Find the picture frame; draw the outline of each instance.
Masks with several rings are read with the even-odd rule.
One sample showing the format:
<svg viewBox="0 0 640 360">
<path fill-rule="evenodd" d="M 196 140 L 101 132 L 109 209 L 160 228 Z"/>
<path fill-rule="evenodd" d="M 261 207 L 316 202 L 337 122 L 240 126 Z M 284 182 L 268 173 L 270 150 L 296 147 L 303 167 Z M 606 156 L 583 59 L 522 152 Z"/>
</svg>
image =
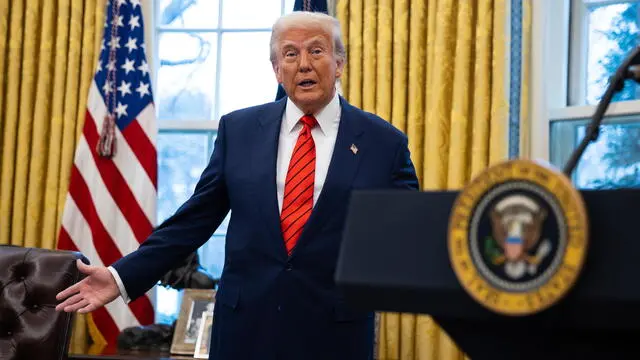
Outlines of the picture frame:
<svg viewBox="0 0 640 360">
<path fill-rule="evenodd" d="M 209 359 L 211 335 L 213 323 L 213 313 L 208 311 L 203 313 L 195 348 L 194 358 L 199 359 Z"/>
<path fill-rule="evenodd" d="M 196 345 L 200 333 L 200 329 L 203 319 L 203 313 L 210 313 L 213 318 L 213 309 L 215 302 L 215 290 L 211 289 L 184 289 L 179 315 L 177 320 L 170 350 L 171 354 L 188 355 L 195 355 Z"/>
</svg>

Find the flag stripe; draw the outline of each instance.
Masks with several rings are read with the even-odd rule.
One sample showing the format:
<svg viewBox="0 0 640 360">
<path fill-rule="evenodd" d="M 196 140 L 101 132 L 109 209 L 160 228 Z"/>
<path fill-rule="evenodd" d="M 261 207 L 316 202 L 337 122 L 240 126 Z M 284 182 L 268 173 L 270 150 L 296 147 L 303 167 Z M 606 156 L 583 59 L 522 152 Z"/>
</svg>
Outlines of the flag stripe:
<svg viewBox="0 0 640 360">
<path fill-rule="evenodd" d="M 157 185 L 157 168 L 156 149 L 137 122 L 133 122 L 123 130 L 122 134 L 131 148 L 133 153 L 136 157 L 153 183 Z"/>
<path fill-rule="evenodd" d="M 149 297 L 147 296 L 142 296 L 137 299 L 129 303 L 128 305 L 130 309 L 136 316 L 137 320 L 141 323 L 146 324 L 150 324 L 154 322 L 154 317 L 153 306 Z"/>
<path fill-rule="evenodd" d="M 79 250 L 73 241 L 64 227 L 61 227 L 58 242 L 58 248 L 60 248 L 72 251 L 79 252 Z"/>
<path fill-rule="evenodd" d="M 151 143 L 151 144 L 156 144 L 157 131 L 158 131 L 155 119 L 155 110 L 152 102 L 143 109 L 137 117 L 138 122 L 141 128 Z M 154 163 L 154 168 L 157 169 L 157 167 Z M 154 146 L 154 152 L 155 150 L 155 145 Z"/>
<path fill-rule="evenodd" d="M 96 310 L 91 313 L 93 317 L 96 324 L 100 324 L 100 330 L 102 334 L 105 338 L 114 338 L 118 336 L 119 332 L 118 327 L 114 321 L 107 308 L 103 307 Z M 62 227 L 60 232 L 59 239 L 60 243 L 64 244 L 65 248 L 69 250 L 75 251 L 79 251 L 86 255 L 86 253 L 81 251 L 76 248 L 67 231 Z"/>
<path fill-rule="evenodd" d="M 99 251 L 95 239 L 92 234 L 92 229 L 76 203 L 70 195 L 68 195 L 64 214 L 63 215 L 63 226 L 60 233 L 60 238 L 63 243 L 72 242 L 76 250 L 80 252 L 91 261 L 91 265 L 98 266 L 105 266 L 97 251 Z M 147 296 L 139 298 L 147 300 L 141 302 L 137 309 L 130 309 L 133 302 L 128 305 L 120 298 L 105 306 L 112 318 L 110 321 L 116 323 L 121 328 L 139 325 L 143 319 L 147 318 L 149 313 L 153 315 L 153 309 Z M 78 243 L 72 241 L 68 232 L 81 236 L 82 241 Z M 107 339 L 111 333 L 106 334 L 102 333 Z M 114 334 L 117 338 L 118 331 Z"/>
<path fill-rule="evenodd" d="M 93 319 L 105 339 L 112 339 L 117 338 L 119 333 L 119 329 L 109 311 L 106 307 L 102 307 L 92 312 Z"/>
<path fill-rule="evenodd" d="M 90 228 L 94 246 L 102 263 L 107 264 L 111 264 L 120 258 L 121 254 L 115 245 L 107 231 L 99 218 L 95 205 L 92 201 L 90 192 L 76 165 L 72 169 L 69 193 L 86 221 L 91 224 Z"/>
<path fill-rule="evenodd" d="M 86 183 L 91 184 L 92 188 L 90 192 L 87 187 L 85 196 L 90 197 L 93 204 L 99 204 L 97 211 L 101 225 L 104 224 L 105 230 L 118 248 L 120 254 L 127 254 L 137 249 L 138 245 L 135 235 L 124 216 L 119 207 L 111 196 L 92 157 L 87 156 L 76 161 L 76 168 Z M 90 152 L 86 139 L 83 136 L 78 143 L 78 152 Z"/>
<path fill-rule="evenodd" d="M 156 223 L 156 202 L 157 194 L 156 189 L 157 179 L 153 179 L 148 176 L 142 176 L 148 174 L 142 168 L 142 166 L 138 160 L 133 154 L 129 145 L 120 131 L 116 128 L 116 137 L 120 151 L 114 159 L 114 163 L 130 188 L 139 205 L 151 224 Z M 148 156 L 153 156 L 154 162 L 157 162 L 155 148 L 144 151 L 149 151 Z M 123 153 L 129 156 L 122 156 Z"/>
<path fill-rule="evenodd" d="M 117 150 L 115 155 L 112 159 L 121 174 L 125 179 L 136 199 L 144 212 L 151 223 L 155 223 L 156 217 L 156 188 L 157 180 L 152 180 L 147 174 L 147 170 L 144 169 L 138 160 L 139 156 L 136 156 L 122 134 L 116 126 L 116 138 Z M 98 95 L 90 95 L 90 102 L 89 112 L 96 129 L 101 129 L 103 124 L 106 113 L 106 108 L 99 94 L 99 91 L 94 81 L 91 87 L 92 92 Z M 146 155 L 153 156 L 154 161 L 156 161 L 156 151 L 153 149 Z"/>
<path fill-rule="evenodd" d="M 63 211 L 62 224 L 60 235 L 59 246 L 65 244 L 65 249 L 79 251 L 94 265 L 92 259 L 96 259 L 95 262 L 102 263 L 98 258 L 94 248 L 91 246 L 85 246 L 81 243 L 77 243 L 72 240 L 71 234 L 78 236 L 87 243 L 91 243 L 92 241 L 91 232 L 87 223 L 77 207 L 70 194 L 68 192 L 66 199 L 64 213 Z M 95 255 L 96 257 L 92 257 L 91 255 Z"/>
<path fill-rule="evenodd" d="M 153 226 L 139 205 L 127 183 L 111 159 L 99 158 L 95 151 L 90 151 L 99 172 L 111 196 L 122 212 L 124 217 L 131 227 L 139 243 L 143 242 L 152 230 Z M 92 118 L 88 115 L 85 121 L 84 134 L 90 149 L 94 149 L 98 142 L 99 135 Z"/>
</svg>

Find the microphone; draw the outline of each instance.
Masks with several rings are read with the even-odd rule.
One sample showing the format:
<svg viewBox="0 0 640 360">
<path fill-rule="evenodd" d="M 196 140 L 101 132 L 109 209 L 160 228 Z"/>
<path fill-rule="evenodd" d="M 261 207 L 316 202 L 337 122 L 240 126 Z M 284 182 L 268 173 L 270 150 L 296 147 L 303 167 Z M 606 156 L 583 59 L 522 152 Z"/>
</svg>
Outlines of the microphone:
<svg viewBox="0 0 640 360">
<path fill-rule="evenodd" d="M 599 102 L 590 122 L 588 126 L 584 137 L 578 146 L 572 153 L 563 170 L 564 174 L 570 178 L 572 173 L 581 157 L 589 144 L 597 140 L 600 132 L 600 126 L 606 111 L 610 104 L 615 93 L 622 91 L 624 87 L 624 80 L 631 79 L 640 84 L 640 46 L 638 46 L 627 56 L 611 78 L 608 86 L 602 98 Z"/>
</svg>

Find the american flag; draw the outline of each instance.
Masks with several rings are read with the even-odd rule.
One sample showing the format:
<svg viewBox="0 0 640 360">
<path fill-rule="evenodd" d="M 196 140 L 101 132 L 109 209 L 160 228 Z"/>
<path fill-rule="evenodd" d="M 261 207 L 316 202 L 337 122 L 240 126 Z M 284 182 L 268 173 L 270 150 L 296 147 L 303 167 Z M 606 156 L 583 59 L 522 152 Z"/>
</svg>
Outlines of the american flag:
<svg viewBox="0 0 640 360">
<path fill-rule="evenodd" d="M 149 68 L 145 52 L 143 22 L 140 0 L 108 0 L 104 32 L 99 59 L 88 97 L 84 128 L 76 150 L 58 243 L 60 249 L 80 251 L 95 265 L 108 266 L 121 257 L 135 250 L 151 232 L 156 220 L 157 166 L 155 112 L 151 90 Z M 151 324 L 154 320 L 153 308 L 148 295 L 127 304 L 119 298 L 105 307 L 91 313 L 90 330 L 98 330 L 100 334 L 92 333 L 94 341 L 100 342 L 104 339 L 103 345 L 114 345 L 120 331 L 127 327 Z"/>
</svg>

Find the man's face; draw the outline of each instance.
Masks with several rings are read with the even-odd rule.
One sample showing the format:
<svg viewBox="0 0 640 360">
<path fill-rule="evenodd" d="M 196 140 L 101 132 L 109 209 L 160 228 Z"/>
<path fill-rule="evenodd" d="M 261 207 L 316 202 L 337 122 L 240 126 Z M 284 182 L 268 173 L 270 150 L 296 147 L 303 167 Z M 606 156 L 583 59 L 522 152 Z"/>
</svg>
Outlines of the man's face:
<svg viewBox="0 0 640 360">
<path fill-rule="evenodd" d="M 343 61 L 335 58 L 332 37 L 320 28 L 304 29 L 297 29 L 293 28 L 283 32 L 277 45 L 276 58 L 273 66 L 278 82 L 282 84 L 289 98 L 305 113 L 311 114 L 316 112 L 329 103 L 334 95 L 336 79 L 340 77 L 343 69 Z"/>
</svg>

